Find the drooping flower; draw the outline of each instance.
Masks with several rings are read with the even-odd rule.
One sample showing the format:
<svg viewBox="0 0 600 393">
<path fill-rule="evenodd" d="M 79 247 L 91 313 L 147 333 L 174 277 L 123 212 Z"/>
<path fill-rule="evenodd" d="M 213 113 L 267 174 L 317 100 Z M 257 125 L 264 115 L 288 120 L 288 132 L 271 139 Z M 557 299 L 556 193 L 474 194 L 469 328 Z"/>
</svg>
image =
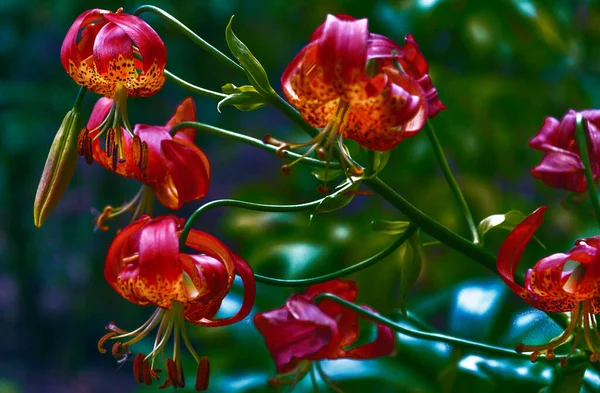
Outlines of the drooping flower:
<svg viewBox="0 0 600 393">
<path fill-rule="evenodd" d="M 291 62 L 285 70 L 281 79 L 284 94 L 288 101 L 299 110 L 305 121 L 311 125 L 323 129 L 313 140 L 301 144 L 285 143 L 272 139 L 272 143 L 287 147 L 313 146 L 309 152 L 332 143 L 336 138 L 341 145 L 342 138 L 354 140 L 364 147 L 380 151 L 390 150 L 403 140 L 416 134 L 423 126 L 428 116 L 433 117 L 444 107 L 428 75 L 428 65 L 411 35 L 407 35 L 405 45 L 401 48 L 388 38 L 369 32 L 367 19 L 355 19 L 346 15 L 328 15 L 326 21 L 314 31 L 310 41 Z M 341 148 L 342 162 L 356 169 L 346 152 Z"/>
<path fill-rule="evenodd" d="M 516 350 L 520 352 L 532 352 L 531 359 L 535 362 L 541 353 L 551 360 L 555 357 L 554 349 L 568 342 L 575 334 L 575 341 L 569 354 L 561 359 L 561 364 L 566 365 L 567 360 L 576 348 L 582 330 L 588 349 L 592 352 L 589 359 L 596 362 L 600 356 L 598 350 L 600 339 L 594 315 L 600 313 L 600 287 L 598 283 L 600 279 L 600 236 L 577 240 L 574 247 L 566 253 L 558 253 L 550 255 L 540 260 L 527 272 L 523 287 L 515 282 L 515 273 L 524 249 L 542 222 L 546 207 L 540 207 L 514 228 L 500 248 L 497 260 L 497 268 L 502 278 L 512 291 L 519 295 L 528 304 L 543 311 L 556 313 L 571 312 L 571 321 L 563 333 L 546 344 L 538 345 L 529 345 L 519 344 Z"/>
<path fill-rule="evenodd" d="M 107 143 L 115 144 L 119 161 L 125 160 L 121 143 L 122 137 L 122 128 L 133 138 L 133 134 L 128 120 L 126 101 L 127 96 L 144 97 L 154 95 L 164 84 L 164 71 L 166 60 L 166 48 L 159 36 L 149 25 L 137 16 L 126 14 L 120 8 L 116 13 L 100 9 L 92 9 L 81 14 L 67 32 L 61 48 L 61 62 L 68 74 L 79 84 L 94 92 L 114 99 L 110 112 L 97 125 L 97 134 L 107 134 Z"/>
<path fill-rule="evenodd" d="M 575 192 L 584 192 L 587 187 L 584 170 L 576 140 L 576 120 L 577 112 L 570 109 L 561 121 L 551 117 L 546 118 L 538 133 L 529 143 L 530 147 L 545 152 L 542 161 L 536 167 L 531 170 L 532 175 L 551 187 L 564 189 Z M 580 112 L 585 122 L 591 143 L 587 146 L 590 154 L 591 170 L 595 181 L 600 175 L 600 110 L 585 110 Z"/>
<path fill-rule="evenodd" d="M 108 333 L 99 342 L 99 350 L 104 353 L 103 344 L 108 340 L 129 340 L 124 342 L 119 341 L 113 345 L 113 356 L 125 359 L 131 356 L 129 348 L 147 335 L 151 330 L 160 325 L 153 350 L 146 356 L 136 358 L 134 362 L 134 374 L 137 380 L 151 383 L 153 379 L 158 379 L 158 372 L 154 367 L 155 360 L 164 358 L 164 350 L 170 336 L 174 334 L 175 353 L 179 354 L 180 337 L 199 365 L 196 390 L 206 390 L 208 374 L 208 360 L 199 358 L 189 341 L 185 328 L 185 320 L 197 325 L 212 327 L 228 325 L 238 322 L 248 315 L 253 305 L 255 296 L 255 285 L 253 273 L 248 264 L 217 239 L 206 233 L 192 229 L 184 243 L 199 254 L 190 254 L 180 251 L 179 239 L 185 220 L 172 216 L 162 216 L 152 219 L 145 215 L 122 230 L 112 242 L 107 255 L 104 273 L 105 279 L 122 297 L 138 305 L 153 305 L 158 307 L 150 319 L 139 328 L 131 332 L 124 331 L 112 323 L 107 326 Z M 222 301 L 229 291 L 236 273 L 240 276 L 244 285 L 244 299 L 240 309 L 232 318 L 214 319 Z M 180 356 L 165 361 L 167 376 L 162 387 L 183 387 L 184 382 Z"/>
<path fill-rule="evenodd" d="M 278 375 L 275 383 L 285 383 L 283 377 L 290 373 L 295 373 L 294 383 L 305 374 L 308 369 L 301 364 L 305 361 L 346 358 L 367 359 L 388 355 L 394 351 L 394 333 L 389 327 L 377 324 L 377 337 L 373 342 L 349 349 L 359 336 L 358 315 L 353 311 L 327 299 L 314 303 L 316 296 L 325 293 L 330 293 L 352 302 L 357 298 L 356 282 L 338 279 L 321 284 L 313 285 L 303 294 L 292 295 L 283 307 L 263 313 L 257 313 L 254 318 L 255 326 L 264 337 L 266 345 L 276 364 Z M 362 307 L 371 311 L 366 305 Z"/>
<path fill-rule="evenodd" d="M 133 130 L 134 138 L 124 133 L 122 142 L 125 162 L 118 162 L 115 150 L 110 148 L 110 144 L 103 147 L 101 142 L 97 137 L 98 131 L 88 133 L 86 140 L 80 140 L 80 154 L 84 155 L 88 163 L 95 161 L 105 168 L 125 177 L 136 179 L 150 188 L 162 204 L 171 209 L 177 210 L 188 202 L 202 198 L 208 192 L 210 177 L 210 164 L 205 154 L 194 143 L 195 129 L 190 128 L 181 129 L 171 136 L 169 130 L 179 123 L 186 121 L 197 121 L 194 103 L 191 98 L 186 98 L 178 106 L 174 114 L 164 126 L 136 125 Z M 110 109 L 112 104 L 111 99 L 103 97 L 96 103 L 87 125 L 87 129 L 95 129 Z M 133 205 L 144 196 L 142 192 L 134 200 L 123 207 L 115 209 L 108 207 L 100 219 L 99 226 L 102 230 L 102 221 L 119 214 Z M 140 166 L 136 160 L 141 156 L 146 157 L 147 161 Z M 140 150 L 149 152 L 140 155 Z"/>
</svg>

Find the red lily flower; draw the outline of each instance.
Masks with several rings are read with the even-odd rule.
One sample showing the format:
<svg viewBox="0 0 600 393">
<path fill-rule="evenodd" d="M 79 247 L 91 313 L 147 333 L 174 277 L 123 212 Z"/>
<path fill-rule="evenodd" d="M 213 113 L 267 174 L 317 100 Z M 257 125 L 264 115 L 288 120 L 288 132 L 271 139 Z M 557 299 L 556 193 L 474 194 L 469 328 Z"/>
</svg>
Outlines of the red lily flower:
<svg viewBox="0 0 600 393">
<path fill-rule="evenodd" d="M 369 32 L 367 19 L 358 20 L 346 15 L 328 15 L 326 21 L 314 31 L 310 41 L 292 61 L 285 70 L 281 79 L 284 95 L 300 112 L 305 120 L 313 126 L 325 129 L 314 140 L 304 144 L 285 144 L 290 147 L 314 145 L 312 151 L 321 145 L 330 143 L 335 135 L 357 141 L 361 146 L 374 150 L 384 151 L 394 148 L 397 144 L 421 130 L 428 116 L 432 117 L 445 107 L 440 101 L 428 75 L 428 66 L 412 36 L 408 35 L 404 46 L 400 47 L 388 38 Z M 341 148 L 343 161 L 353 169 L 352 161 Z M 273 144 L 284 144 L 272 139 Z"/>
<path fill-rule="evenodd" d="M 560 122 L 555 118 L 547 117 L 538 133 L 529 143 L 530 147 L 544 152 L 544 156 L 540 164 L 531 170 L 532 175 L 552 187 L 564 189 L 575 192 L 582 192 L 586 190 L 587 186 L 584 169 L 575 137 L 577 112 L 570 109 Z M 590 153 L 591 169 L 595 181 L 600 175 L 600 110 L 585 110 L 580 112 L 586 122 L 591 141 L 588 147 Z"/>
<path fill-rule="evenodd" d="M 594 337 L 598 339 L 596 321 L 593 315 L 600 313 L 600 287 L 597 283 L 600 279 L 600 236 L 577 240 L 574 247 L 566 253 L 556 253 L 541 259 L 526 274 L 524 286 L 517 284 L 514 276 L 523 251 L 537 229 L 541 225 L 546 207 L 540 207 L 514 228 L 500 248 L 497 261 L 497 268 L 502 278 L 508 286 L 526 302 L 534 307 L 546 312 L 571 312 L 571 322 L 563 333 L 546 344 L 540 345 L 529 345 L 519 344 L 516 350 L 520 352 L 532 352 L 531 360 L 535 361 L 541 353 L 550 359 L 555 358 L 554 349 L 565 343 L 570 339 L 577 327 L 582 327 L 576 331 L 582 330 L 589 349 L 592 353 L 590 360 L 598 360 L 600 354 L 596 348 Z M 560 359 L 563 366 L 577 345 L 577 332 L 572 350 L 567 357 Z M 577 266 L 566 265 L 569 261 Z M 591 331 L 595 331 L 593 337 Z"/>
<path fill-rule="evenodd" d="M 346 348 L 355 342 L 359 334 L 358 316 L 355 312 L 329 300 L 324 300 L 316 304 L 312 302 L 318 294 L 331 293 L 349 301 L 355 301 L 357 294 L 356 284 L 352 281 L 337 279 L 322 284 L 312 285 L 303 295 L 293 295 L 283 307 L 255 315 L 254 322 L 258 330 L 264 337 L 268 349 L 275 361 L 278 373 L 289 373 L 298 367 L 301 361 L 344 358 L 365 359 L 383 356 L 392 353 L 394 348 L 394 334 L 390 328 L 379 324 L 376 341 L 350 349 Z"/>
<path fill-rule="evenodd" d="M 127 117 L 126 100 L 127 96 L 142 97 L 154 95 L 164 84 L 164 71 L 166 60 L 166 48 L 159 36 L 149 25 L 137 16 L 124 14 L 120 8 L 116 13 L 100 9 L 92 9 L 81 14 L 69 29 L 61 47 L 61 62 L 68 74 L 79 84 L 94 92 L 114 99 L 110 112 L 91 131 L 97 131 L 96 136 L 106 133 L 106 145 L 117 152 L 119 162 L 125 162 L 122 143 L 122 128 L 133 138 L 134 136 Z M 87 141 L 88 129 L 83 129 L 80 138 L 87 144 L 91 144 Z M 142 156 L 136 160 L 143 172 L 143 162 L 147 159 Z"/>
<path fill-rule="evenodd" d="M 68 31 L 61 48 L 61 62 L 68 74 L 79 84 L 98 94 L 113 98 L 118 87 L 125 87 L 127 95 L 137 97 L 154 95 L 164 84 L 164 71 L 166 60 L 166 48 L 159 36 L 149 25 L 137 16 L 126 14 L 120 8 L 116 13 L 100 9 L 93 9 L 84 12 L 78 17 Z"/>
<path fill-rule="evenodd" d="M 193 356 L 199 363 L 198 375 L 208 379 L 208 363 L 197 355 L 187 338 L 184 319 L 196 325 L 213 327 L 233 324 L 245 318 L 251 310 L 255 296 L 255 285 L 253 273 L 249 265 L 217 239 L 206 233 L 191 229 L 185 244 L 201 254 L 189 254 L 179 251 L 179 239 L 185 220 L 172 216 L 163 216 L 152 219 L 148 216 L 144 216 L 122 230 L 116 237 L 109 248 L 104 273 L 105 279 L 122 297 L 138 305 L 154 305 L 159 307 L 152 316 L 141 328 L 129 333 L 111 323 L 107 328 L 110 332 L 99 341 L 99 349 L 104 352 L 102 345 L 109 339 L 119 339 L 131 337 L 126 343 L 117 342 L 113 348 L 114 357 L 127 357 L 129 347 L 140 340 L 160 324 L 156 343 L 151 353 L 137 363 L 134 372 L 138 380 L 150 381 L 158 378 L 157 372 L 146 364 L 149 358 L 162 357 L 165 346 L 171 333 L 175 333 L 175 353 L 179 353 L 180 333 Z M 230 288 L 236 273 L 240 276 L 244 285 L 244 298 L 240 310 L 232 317 L 221 319 L 213 319 Z M 165 366 L 168 374 L 164 386 L 182 387 L 184 383 L 180 357 L 168 360 Z M 197 385 L 206 388 L 208 381 L 198 381 Z"/>
<path fill-rule="evenodd" d="M 108 145 L 104 150 L 100 140 L 96 138 L 97 132 L 88 133 L 89 142 L 82 152 L 88 162 L 94 160 L 105 168 L 125 177 L 136 179 L 150 188 L 162 204 L 171 209 L 178 210 L 186 203 L 204 197 L 208 191 L 210 178 L 210 164 L 205 154 L 194 143 L 196 129 L 188 128 L 180 130 L 171 137 L 169 130 L 180 122 L 197 120 L 194 103 L 191 98 L 186 98 L 178 106 L 174 114 L 164 126 L 153 126 L 138 124 L 133 128 L 134 138 L 124 133 L 122 142 L 125 162 L 119 162 L 115 151 Z M 95 129 L 110 110 L 112 103 L 111 99 L 103 97 L 95 105 L 87 125 L 88 129 Z M 108 208 L 99 219 L 99 228 L 106 229 L 101 223 L 106 219 L 118 215 L 142 197 L 139 193 L 137 198 L 120 209 Z M 147 157 L 147 161 L 140 166 L 136 160 L 140 157 Z M 148 152 L 140 155 L 140 150 Z"/>
</svg>

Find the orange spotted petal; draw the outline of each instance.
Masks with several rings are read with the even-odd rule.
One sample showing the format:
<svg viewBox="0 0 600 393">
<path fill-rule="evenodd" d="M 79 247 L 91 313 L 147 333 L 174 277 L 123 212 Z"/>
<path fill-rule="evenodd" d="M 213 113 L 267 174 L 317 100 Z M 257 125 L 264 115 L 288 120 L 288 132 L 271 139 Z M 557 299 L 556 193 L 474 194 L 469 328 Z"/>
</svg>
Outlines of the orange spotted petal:
<svg viewBox="0 0 600 393">
<path fill-rule="evenodd" d="M 61 49 L 61 62 L 65 70 L 69 70 L 70 61 L 77 67 L 92 54 L 93 42 L 98 32 L 107 22 L 103 16 L 111 11 L 98 9 L 93 9 L 84 12 L 76 19 L 68 31 L 63 42 Z M 77 41 L 80 30 L 85 27 L 86 28 L 82 34 L 81 40 L 78 45 Z"/>
<path fill-rule="evenodd" d="M 98 33 L 94 42 L 93 53 L 95 67 L 97 72 L 105 78 L 126 80 L 136 73 L 133 57 L 133 49 L 128 35 L 117 25 L 110 23 L 103 26 Z"/>
<path fill-rule="evenodd" d="M 182 122 L 196 122 L 197 119 L 196 114 L 195 103 L 191 97 L 187 97 L 178 105 L 172 117 L 168 121 L 165 126 L 166 128 L 170 129 Z M 194 143 L 196 132 L 196 128 L 186 128 L 179 130 L 174 137 L 185 139 L 190 143 Z"/>
<path fill-rule="evenodd" d="M 119 274 L 119 278 L 124 292 L 123 296 L 127 299 L 136 302 L 131 299 L 142 299 L 147 303 L 151 303 L 160 307 L 169 307 L 172 301 L 185 302 L 187 298 L 184 286 L 182 270 L 179 258 L 179 241 L 177 233 L 177 227 L 182 225 L 182 220 L 172 216 L 162 216 L 155 219 L 149 220 L 136 234 L 136 239 L 138 254 L 136 258 L 124 263 Z M 131 290 L 131 295 L 127 296 L 126 289 Z"/>
<path fill-rule="evenodd" d="M 370 98 L 360 101 L 356 100 L 351 103 L 346 124 L 343 129 L 344 137 L 356 141 L 363 146 L 370 149 L 382 151 L 392 149 L 403 140 L 414 135 L 422 129 L 427 118 L 426 98 L 422 89 L 416 81 L 400 71 L 390 67 L 383 67 L 380 77 L 384 82 L 382 87 Z"/>
</svg>

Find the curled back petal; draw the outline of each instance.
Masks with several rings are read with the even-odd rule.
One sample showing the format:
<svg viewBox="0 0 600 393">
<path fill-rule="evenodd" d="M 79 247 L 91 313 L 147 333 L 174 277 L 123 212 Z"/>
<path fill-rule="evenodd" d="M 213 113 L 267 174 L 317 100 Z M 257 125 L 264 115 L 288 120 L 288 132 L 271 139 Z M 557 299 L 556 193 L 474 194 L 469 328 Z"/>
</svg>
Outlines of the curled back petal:
<svg viewBox="0 0 600 393">
<path fill-rule="evenodd" d="M 331 84 L 335 87 L 347 88 L 363 78 L 366 60 L 367 50 L 367 44 L 369 36 L 368 25 L 368 19 L 353 20 L 341 19 L 331 14 L 327 16 L 323 29 L 319 38 L 318 53 L 318 61 L 323 67 L 323 82 L 327 84 Z"/>
<path fill-rule="evenodd" d="M 533 176 L 541 180 L 549 186 L 569 190 L 575 192 L 581 192 L 585 191 L 587 184 L 583 167 L 581 160 L 578 155 L 568 151 L 555 149 L 551 151 L 546 152 L 541 162 L 531 170 Z"/>
<path fill-rule="evenodd" d="M 388 355 L 392 353 L 394 349 L 394 341 L 395 339 L 393 330 L 389 327 L 381 324 L 377 324 L 377 335 L 374 341 L 345 351 L 344 357 L 348 358 L 363 359 L 369 359 Z M 371 312 L 376 312 L 368 306 L 362 305 L 361 304 L 361 307 Z"/>
<path fill-rule="evenodd" d="M 80 30 L 88 24 L 97 21 L 102 20 L 104 15 L 110 12 L 110 11 L 99 9 L 93 9 L 84 12 L 76 19 L 69 29 L 62 44 L 60 58 L 64 69 L 70 74 L 71 61 L 75 67 L 79 67 L 82 61 L 86 59 L 89 55 L 89 53 L 81 53 L 77 42 Z M 105 24 L 100 22 L 99 26 L 103 26 Z"/>
<path fill-rule="evenodd" d="M 196 146 L 184 140 L 173 139 L 161 141 L 161 150 L 167 170 L 168 174 L 164 182 L 155 187 L 155 193 L 159 200 L 166 206 L 172 209 L 179 209 L 187 202 L 199 199 L 205 196 L 209 188 L 210 174 L 210 165 L 208 160 L 204 153 Z"/>
<path fill-rule="evenodd" d="M 191 97 L 187 97 L 178 105 L 173 115 L 165 125 L 166 128 L 171 129 L 178 124 L 182 122 L 194 122 L 197 120 L 196 115 L 196 111 L 194 102 Z M 175 138 L 179 138 L 184 139 L 193 144 L 196 132 L 195 128 L 186 128 L 180 130 L 176 133 Z"/>
<path fill-rule="evenodd" d="M 238 256 L 234 254 L 236 272 L 242 280 L 244 288 L 244 294 L 241 307 L 235 315 L 231 317 L 214 320 L 203 318 L 198 321 L 188 319 L 190 322 L 204 326 L 211 327 L 215 327 L 229 325 L 240 321 L 247 317 L 253 307 L 256 294 L 256 286 L 253 272 L 249 265 L 242 259 Z"/>
<path fill-rule="evenodd" d="M 310 309 L 305 314 L 311 315 L 307 320 L 297 319 L 289 310 L 287 305 L 277 309 L 262 313 L 257 313 L 254 317 L 254 323 L 257 329 L 264 337 L 266 345 L 276 364 L 277 371 L 282 374 L 292 371 L 298 364 L 300 360 L 311 358 L 327 349 L 332 338 L 336 335 L 337 327 L 334 321 L 324 314 L 313 304 L 305 300 L 303 304 L 296 305 Z M 320 359 L 326 357 L 321 355 Z"/>
<path fill-rule="evenodd" d="M 532 301 L 533 295 L 524 288 L 515 282 L 515 273 L 522 254 L 537 229 L 543 221 L 544 212 L 548 207 L 542 206 L 536 210 L 514 228 L 504 241 L 499 251 L 497 259 L 497 268 L 500 275 L 509 288 L 528 302 Z"/>
<path fill-rule="evenodd" d="M 109 285 L 123 297 L 128 300 L 137 304 L 144 305 L 148 304 L 148 301 L 137 296 L 133 288 L 134 284 L 121 276 L 123 269 L 127 272 L 126 276 L 134 280 L 137 273 L 138 275 L 138 265 L 136 260 L 135 263 L 129 263 L 125 261 L 126 258 L 134 256 L 135 248 L 130 243 L 132 237 L 150 221 L 150 217 L 144 215 L 117 234 L 110 246 L 107 254 L 104 272 L 104 276 Z"/>
<path fill-rule="evenodd" d="M 166 49 L 164 44 L 159 35 L 143 20 L 137 16 L 123 13 L 113 13 L 105 15 L 105 18 L 119 27 L 126 33 L 130 40 L 134 42 L 138 49 L 143 59 L 143 67 L 142 72 L 147 73 L 154 63 L 158 69 L 164 69 L 166 62 Z"/>
<path fill-rule="evenodd" d="M 142 297 L 146 297 L 151 303 L 161 307 L 169 307 L 173 300 L 185 302 L 187 298 L 184 288 L 182 269 L 179 258 L 179 239 L 176 231 L 179 219 L 173 216 L 162 216 L 148 222 L 140 233 L 139 242 L 139 265 L 135 277 L 135 291 Z M 128 278 L 127 274 L 122 274 L 123 281 Z"/>
<path fill-rule="evenodd" d="M 220 261 L 207 255 L 190 255 L 181 253 L 180 258 L 184 275 L 184 285 L 188 296 L 188 300 L 185 304 L 184 309 L 186 319 L 193 323 L 198 324 L 198 321 L 204 318 L 213 318 L 221 306 L 222 301 L 227 294 L 231 286 L 226 268 Z"/>
<path fill-rule="evenodd" d="M 546 117 L 543 124 L 538 133 L 535 137 L 530 140 L 529 146 L 535 149 L 543 151 L 545 146 L 549 145 L 554 147 L 556 144 L 557 135 L 560 124 L 558 120 L 552 117 Z"/>
<path fill-rule="evenodd" d="M 215 258 L 223 263 L 228 272 L 230 285 L 234 277 L 236 264 L 234 254 L 219 240 L 210 234 L 200 231 L 192 229 L 189 234 L 186 240 L 186 246 Z"/>
<path fill-rule="evenodd" d="M 133 57 L 133 51 L 130 38 L 127 35 L 119 26 L 109 23 L 102 27 L 97 36 L 94 42 L 93 53 L 96 70 L 102 77 L 113 80 L 122 80 L 123 82 L 136 72 Z"/>
<path fill-rule="evenodd" d="M 529 285 L 531 289 L 536 295 L 550 297 L 555 297 L 564 296 L 566 293 L 563 287 L 569 277 L 562 274 L 565 263 L 569 260 L 569 254 L 557 253 L 546 257 L 537 262 L 533 267 L 529 275 Z"/>
</svg>

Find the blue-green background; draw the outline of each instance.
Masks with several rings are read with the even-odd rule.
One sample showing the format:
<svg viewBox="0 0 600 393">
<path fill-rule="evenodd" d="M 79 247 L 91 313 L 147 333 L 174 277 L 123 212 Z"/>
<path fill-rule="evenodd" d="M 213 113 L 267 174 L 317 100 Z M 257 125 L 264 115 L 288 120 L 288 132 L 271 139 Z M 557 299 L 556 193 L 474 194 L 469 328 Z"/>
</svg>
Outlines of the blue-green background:
<svg viewBox="0 0 600 393">
<path fill-rule="evenodd" d="M 319 1 L 276 1 L 201 0 L 177 3 L 154 1 L 217 47 L 225 51 L 224 29 L 231 15 L 235 14 L 234 30 L 263 64 L 278 91 L 280 74 L 329 12 L 369 18 L 370 30 L 402 42 L 405 33 L 413 33 L 430 65 L 430 74 L 447 109 L 432 121 L 477 220 L 514 209 L 528 213 L 543 204 L 551 206 L 539 236 L 549 249 L 531 246 L 524 263 L 529 265 L 550 252 L 566 251 L 575 239 L 597 234 L 588 199 L 572 200 L 562 191 L 549 189 L 528 174 L 542 156 L 526 146 L 546 116 L 561 117 L 568 110 L 600 107 L 600 8 L 597 1 L 521 0 Z M 94 233 L 90 209 L 119 204 L 134 195 L 139 185 L 80 160 L 73 181 L 55 211 L 40 230 L 32 226 L 33 199 L 48 149 L 65 113 L 71 108 L 78 88 L 59 64 L 60 43 L 73 20 L 88 7 L 133 11 L 139 2 L 28 1 L 2 0 L 0 10 L 0 393 L 132 392 L 137 389 L 128 363 L 119 370 L 112 356 L 97 353 L 96 343 L 110 320 L 127 329 L 138 327 L 153 310 L 128 303 L 111 290 L 102 277 L 103 259 L 116 228 L 127 224 L 126 219 L 112 223 L 111 231 Z M 371 230 L 370 222 L 375 219 L 402 219 L 402 215 L 376 196 L 360 196 L 340 212 L 317 216 L 308 227 L 308 214 L 257 214 L 223 208 L 203 216 L 196 226 L 218 236 L 262 274 L 279 277 L 306 277 L 333 271 L 372 255 L 394 239 Z M 557 332 L 543 316 L 526 308 L 490 272 L 445 246 L 426 247 L 421 277 L 407 298 L 408 307 L 445 333 L 511 348 L 519 341 L 539 342 Z M 458 350 L 401 336 L 395 356 L 377 361 L 324 363 L 325 368 L 346 392 L 496 392 L 513 391 L 536 392 L 552 379 L 553 367 L 488 358 L 485 354 Z M 228 197 L 260 202 L 293 203 L 318 199 L 317 182 L 306 168 L 295 168 L 291 177 L 280 175 L 281 160 L 270 153 L 201 133 L 196 138 L 212 163 L 211 189 L 204 201 Z M 212 392 L 266 391 L 266 380 L 276 370 L 250 318 L 231 328 L 206 329 L 189 327 L 198 350 L 212 359 Z M 452 229 L 468 234 L 439 170 L 424 132 L 396 147 L 382 178 L 416 205 Z M 143 17 L 158 31 L 168 48 L 168 69 L 192 82 L 214 90 L 227 83 L 246 84 L 243 79 L 190 42 L 185 36 L 156 16 L 147 14 Z M 219 115 L 215 101 L 195 96 L 200 121 L 259 137 L 269 133 L 280 138 L 299 140 L 306 138 L 287 118 L 269 106 L 247 114 L 226 106 Z M 351 277 L 359 282 L 359 301 L 393 317 L 398 306 L 399 256 L 395 255 Z M 132 123 L 164 124 L 186 92 L 169 83 L 154 97 L 129 101 Z M 258 285 L 256 312 L 280 306 L 291 291 Z M 487 245 L 495 251 L 507 232 L 497 230 L 486 237 Z M 231 313 L 239 300 L 240 290 L 237 286 L 223 308 Z M 85 118 L 97 97 L 89 93 L 82 108 Z M 201 204 L 199 200 L 177 213 L 185 217 Z M 600 380 L 588 373 L 589 392 Z M 311 389 L 307 378 L 297 391 Z"/>
</svg>

